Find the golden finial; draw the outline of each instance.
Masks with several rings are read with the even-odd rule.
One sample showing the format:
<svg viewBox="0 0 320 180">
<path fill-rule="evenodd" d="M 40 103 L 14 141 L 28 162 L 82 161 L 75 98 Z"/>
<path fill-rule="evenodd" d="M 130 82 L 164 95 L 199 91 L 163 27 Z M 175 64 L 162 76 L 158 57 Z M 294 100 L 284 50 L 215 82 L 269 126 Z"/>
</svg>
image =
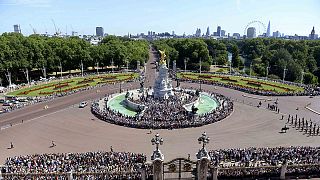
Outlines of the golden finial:
<svg viewBox="0 0 320 180">
<path fill-rule="evenodd" d="M 165 59 L 166 57 L 165 50 L 163 51 L 159 50 L 161 56 L 160 58 L 160 62 L 161 66 L 162 64 L 166 65 L 166 60 Z"/>
</svg>

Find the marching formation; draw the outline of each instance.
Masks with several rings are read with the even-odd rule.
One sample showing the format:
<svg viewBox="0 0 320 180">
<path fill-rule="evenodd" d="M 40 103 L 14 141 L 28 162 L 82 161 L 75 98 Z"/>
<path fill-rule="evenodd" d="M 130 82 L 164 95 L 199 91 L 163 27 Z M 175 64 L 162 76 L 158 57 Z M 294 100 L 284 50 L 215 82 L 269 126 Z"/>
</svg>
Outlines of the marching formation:
<svg viewBox="0 0 320 180">
<path fill-rule="evenodd" d="M 288 118 L 286 123 L 288 124 L 297 130 L 299 130 L 301 132 L 310 136 L 316 136 L 320 135 L 320 126 L 314 122 L 310 119 L 310 120 L 305 119 L 304 117 L 302 118 L 298 118 L 297 114 L 294 118 L 294 116 L 289 114 Z"/>
</svg>

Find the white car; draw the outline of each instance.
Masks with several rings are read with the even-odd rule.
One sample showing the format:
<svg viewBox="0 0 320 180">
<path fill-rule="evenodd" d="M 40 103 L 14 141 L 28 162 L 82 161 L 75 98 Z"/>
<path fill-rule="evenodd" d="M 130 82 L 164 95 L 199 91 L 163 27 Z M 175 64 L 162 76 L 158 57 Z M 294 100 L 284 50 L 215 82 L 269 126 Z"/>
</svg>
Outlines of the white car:
<svg viewBox="0 0 320 180">
<path fill-rule="evenodd" d="M 82 101 L 79 105 L 79 108 L 83 108 L 87 106 L 88 104 L 85 100 L 83 103 Z"/>
</svg>

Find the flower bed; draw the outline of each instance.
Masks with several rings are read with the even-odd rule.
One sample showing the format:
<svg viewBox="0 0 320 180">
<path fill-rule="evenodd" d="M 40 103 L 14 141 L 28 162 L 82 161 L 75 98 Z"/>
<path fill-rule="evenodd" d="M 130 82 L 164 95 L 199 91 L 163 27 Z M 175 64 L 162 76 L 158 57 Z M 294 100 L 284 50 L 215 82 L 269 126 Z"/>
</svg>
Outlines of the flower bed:
<svg viewBox="0 0 320 180">
<path fill-rule="evenodd" d="M 202 78 L 209 79 L 213 77 L 212 75 L 199 75 L 198 78 Z"/>
<path fill-rule="evenodd" d="M 253 81 L 248 81 L 247 84 L 248 85 L 259 87 L 262 87 L 261 83 Z"/>
<path fill-rule="evenodd" d="M 226 81 L 235 82 L 239 82 L 237 80 L 233 79 L 232 79 L 229 77 L 221 77 L 221 80 Z"/>
<path fill-rule="evenodd" d="M 92 78 L 85 78 L 84 80 L 76 82 L 78 83 L 76 84 L 83 84 L 90 83 L 94 82 L 94 79 Z"/>
<path fill-rule="evenodd" d="M 57 90 L 65 87 L 68 87 L 70 85 L 67 83 L 61 83 L 63 84 L 58 84 L 54 86 L 53 90 Z"/>
</svg>

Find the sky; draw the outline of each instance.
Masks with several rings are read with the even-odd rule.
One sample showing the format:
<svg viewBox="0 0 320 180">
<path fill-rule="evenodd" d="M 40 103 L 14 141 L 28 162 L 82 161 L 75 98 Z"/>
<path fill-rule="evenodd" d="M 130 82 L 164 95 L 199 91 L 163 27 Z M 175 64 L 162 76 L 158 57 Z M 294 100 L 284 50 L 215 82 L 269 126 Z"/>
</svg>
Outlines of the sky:
<svg viewBox="0 0 320 180">
<path fill-rule="evenodd" d="M 260 21 L 267 27 L 269 19 L 271 23 L 271 33 L 278 30 L 286 35 L 309 35 L 314 25 L 316 34 L 320 34 L 320 0 L 85 0 L 0 0 L 0 35 L 4 32 L 13 32 L 13 24 L 20 24 L 23 34 L 28 35 L 33 33 L 31 26 L 36 29 L 38 33 L 46 33 L 52 34 L 56 31 L 53 24 L 53 20 L 58 28 L 64 33 L 71 34 L 71 30 L 76 31 L 80 34 L 95 34 L 95 26 L 102 26 L 105 33 L 117 35 L 125 35 L 129 33 L 134 34 L 151 31 L 160 32 L 170 32 L 175 31 L 175 34 L 182 35 L 183 33 L 190 34 L 195 34 L 196 28 L 201 28 L 203 34 L 209 25 L 210 33 L 215 32 L 219 24 L 223 30 L 232 35 L 235 32 L 243 34 L 246 27 L 250 22 L 256 21 Z M 257 28 L 257 32 L 263 32 L 263 26 L 258 23 L 254 23 L 250 25 Z"/>
</svg>

